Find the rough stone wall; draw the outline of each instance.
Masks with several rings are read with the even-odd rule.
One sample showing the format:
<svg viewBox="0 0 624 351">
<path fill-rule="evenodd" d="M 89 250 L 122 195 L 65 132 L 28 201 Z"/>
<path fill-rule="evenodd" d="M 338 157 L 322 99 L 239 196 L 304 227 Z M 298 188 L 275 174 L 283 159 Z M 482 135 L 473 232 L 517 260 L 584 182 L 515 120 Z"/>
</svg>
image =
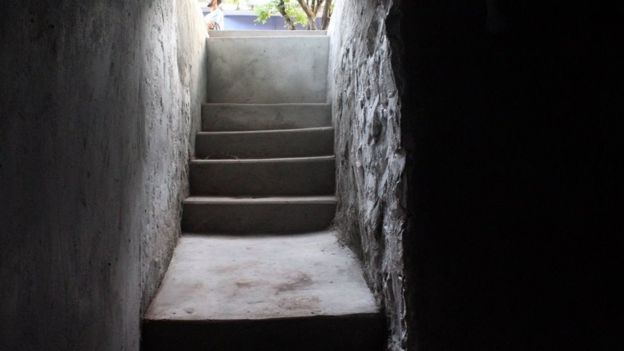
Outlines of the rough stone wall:
<svg viewBox="0 0 624 351">
<path fill-rule="evenodd" d="M 206 33 L 194 0 L 106 1 L 42 1 L 27 0 L 3 2 L 0 17 L 0 337 L 0 350 L 139 350 L 140 314 L 154 292 L 166 267 L 179 232 L 180 205 L 187 188 L 187 166 L 194 131 L 198 128 L 205 84 L 202 74 Z"/>
<path fill-rule="evenodd" d="M 402 245 L 402 239 L 405 221 L 401 203 L 403 189 L 401 180 L 405 162 L 405 156 L 401 146 L 400 103 L 392 65 L 392 54 L 387 33 L 387 21 L 392 5 L 391 0 L 375 1 L 344 0 L 337 2 L 330 30 L 330 92 L 336 136 L 335 144 L 337 161 L 337 193 L 339 202 L 335 223 L 343 236 L 343 240 L 358 252 L 362 260 L 367 280 L 385 310 L 388 320 L 390 334 L 388 350 L 404 350 L 406 338 Z"/>
<path fill-rule="evenodd" d="M 332 100 L 337 131 L 336 144 L 340 205 L 336 222 L 346 241 L 359 248 L 370 283 L 385 303 L 390 322 L 391 348 L 414 350 L 610 350 L 622 344 L 613 314 L 615 302 L 605 297 L 616 290 L 613 269 L 621 259 L 621 178 L 622 121 L 624 81 L 619 44 L 624 7 L 618 4 L 560 3 L 549 1 L 536 3 L 505 0 L 438 1 L 382 0 L 346 1 L 337 4 L 332 31 L 331 58 Z M 400 99 L 400 118 L 387 118 L 384 125 L 374 117 L 382 105 L 389 112 L 397 100 L 379 91 L 393 70 Z M 399 138 L 406 153 L 402 185 L 396 186 L 398 170 L 392 161 Z M 382 203 L 387 210 L 400 197 L 405 214 L 378 210 Z M 404 303 L 394 284 L 387 278 L 403 276 Z M 405 216 L 407 224 L 403 232 L 396 225 Z"/>
</svg>

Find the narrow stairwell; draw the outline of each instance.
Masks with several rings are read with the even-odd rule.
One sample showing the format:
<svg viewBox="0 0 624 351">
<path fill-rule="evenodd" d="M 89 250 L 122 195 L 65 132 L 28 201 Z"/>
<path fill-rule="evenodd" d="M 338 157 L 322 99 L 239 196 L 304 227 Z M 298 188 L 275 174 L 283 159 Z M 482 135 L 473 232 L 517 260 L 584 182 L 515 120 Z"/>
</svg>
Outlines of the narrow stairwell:
<svg viewBox="0 0 624 351">
<path fill-rule="evenodd" d="M 329 228 L 335 212 L 335 164 L 330 106 L 326 103 L 328 39 L 325 35 L 298 36 L 263 33 L 270 36 L 253 36 L 234 31 L 208 39 L 209 75 L 209 101 L 203 105 L 202 128 L 196 139 L 196 158 L 190 165 L 191 196 L 184 203 L 182 226 L 183 233 L 159 291 L 147 311 L 143 324 L 142 350 L 382 350 L 385 339 L 383 318 L 365 281 L 358 262 L 350 251 L 339 244 L 335 234 Z"/>
</svg>

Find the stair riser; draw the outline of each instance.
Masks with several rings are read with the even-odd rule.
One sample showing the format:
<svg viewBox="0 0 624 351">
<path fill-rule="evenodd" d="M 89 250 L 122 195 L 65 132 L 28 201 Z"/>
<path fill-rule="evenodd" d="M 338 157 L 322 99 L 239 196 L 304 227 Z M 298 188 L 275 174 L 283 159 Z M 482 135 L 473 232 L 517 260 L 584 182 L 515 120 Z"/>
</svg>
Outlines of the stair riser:
<svg viewBox="0 0 624 351">
<path fill-rule="evenodd" d="M 329 104 L 290 104 L 268 105 L 224 104 L 204 104 L 202 107 L 202 129 L 205 131 L 234 131 L 257 130 L 284 129 L 292 129 L 331 126 L 331 109 Z"/>
<path fill-rule="evenodd" d="M 385 339 L 385 327 L 381 315 L 363 315 L 361 316 L 294 318 L 266 320 L 236 321 L 186 322 L 151 321 L 143 323 L 143 340 L 142 351 L 206 350 L 217 351 L 250 351 L 254 350 L 291 351 L 379 351 L 384 349 Z"/>
<path fill-rule="evenodd" d="M 229 161 L 222 163 L 192 163 L 190 173 L 191 195 L 196 196 L 282 196 L 297 195 L 301 196 L 312 195 L 333 195 L 335 187 L 335 162 L 333 158 L 321 161 L 271 162 L 233 162 Z"/>
<path fill-rule="evenodd" d="M 187 233 L 251 234 L 276 233 L 294 233 L 318 231 L 329 227 L 334 216 L 336 203 L 273 204 L 207 204 L 185 203 L 182 221 L 182 230 Z"/>
<path fill-rule="evenodd" d="M 333 155 L 333 130 L 329 130 L 322 130 L 264 133 L 220 134 L 198 134 L 196 141 L 196 157 L 212 159 L 235 157 L 246 158 L 267 158 Z"/>
</svg>

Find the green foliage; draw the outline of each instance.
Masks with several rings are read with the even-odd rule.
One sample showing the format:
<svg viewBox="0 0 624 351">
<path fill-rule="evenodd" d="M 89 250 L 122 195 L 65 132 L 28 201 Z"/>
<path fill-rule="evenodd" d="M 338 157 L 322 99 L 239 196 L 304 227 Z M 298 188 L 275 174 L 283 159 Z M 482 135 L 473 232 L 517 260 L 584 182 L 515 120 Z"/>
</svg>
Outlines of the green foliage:
<svg viewBox="0 0 624 351">
<path fill-rule="evenodd" d="M 276 15 L 280 15 L 279 6 L 280 0 L 272 0 L 267 3 L 263 5 L 259 5 L 255 7 L 255 10 L 257 17 L 255 21 L 262 24 L 266 23 L 271 16 Z M 286 15 L 292 19 L 295 24 L 306 25 L 308 24 L 307 16 L 300 6 L 296 0 L 283 0 Z"/>
<path fill-rule="evenodd" d="M 266 4 L 264 5 L 260 5 L 255 7 L 254 9 L 257 17 L 255 21 L 256 23 L 265 24 L 272 15 L 273 9 L 272 5 L 270 4 Z"/>
</svg>

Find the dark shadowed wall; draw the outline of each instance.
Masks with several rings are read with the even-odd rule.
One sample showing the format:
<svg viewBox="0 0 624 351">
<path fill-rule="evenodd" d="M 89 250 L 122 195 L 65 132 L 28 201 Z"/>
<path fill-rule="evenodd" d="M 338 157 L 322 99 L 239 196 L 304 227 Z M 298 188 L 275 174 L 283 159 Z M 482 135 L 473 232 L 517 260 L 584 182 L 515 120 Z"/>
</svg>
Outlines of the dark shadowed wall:
<svg viewBox="0 0 624 351">
<path fill-rule="evenodd" d="M 439 1 L 347 1 L 337 6 L 332 37 L 332 98 L 336 131 L 339 209 L 336 224 L 344 231 L 344 239 L 361 253 L 368 280 L 387 310 L 391 350 L 446 351 L 469 350 L 609 350 L 622 347 L 621 342 L 611 338 L 621 318 L 607 296 L 615 292 L 614 271 L 620 262 L 622 197 L 621 167 L 623 86 L 620 25 L 624 18 L 622 6 L 609 6 L 520 2 L 505 0 Z"/>
<path fill-rule="evenodd" d="M 199 110 L 205 89 L 203 69 L 205 30 L 195 1 L 81 1 L 3 1 L 0 19 L 0 350 L 139 350 L 140 314 L 154 292 L 166 267 L 179 232 L 180 203 L 186 191 L 187 163 L 191 148 L 191 136 L 199 125 Z"/>
<path fill-rule="evenodd" d="M 622 7 L 555 2 L 479 1 L 401 1 L 396 9 L 400 34 L 393 43 L 401 53 L 403 143 L 407 150 L 408 226 L 405 242 L 408 299 L 409 349 L 414 350 L 608 350 L 622 347 L 621 341 L 610 339 L 617 319 L 608 297 L 614 284 L 605 278 L 616 263 L 615 252 L 621 250 L 622 183 L 620 174 L 622 141 L 622 106 L 621 33 L 617 28 L 623 19 Z"/>
</svg>

